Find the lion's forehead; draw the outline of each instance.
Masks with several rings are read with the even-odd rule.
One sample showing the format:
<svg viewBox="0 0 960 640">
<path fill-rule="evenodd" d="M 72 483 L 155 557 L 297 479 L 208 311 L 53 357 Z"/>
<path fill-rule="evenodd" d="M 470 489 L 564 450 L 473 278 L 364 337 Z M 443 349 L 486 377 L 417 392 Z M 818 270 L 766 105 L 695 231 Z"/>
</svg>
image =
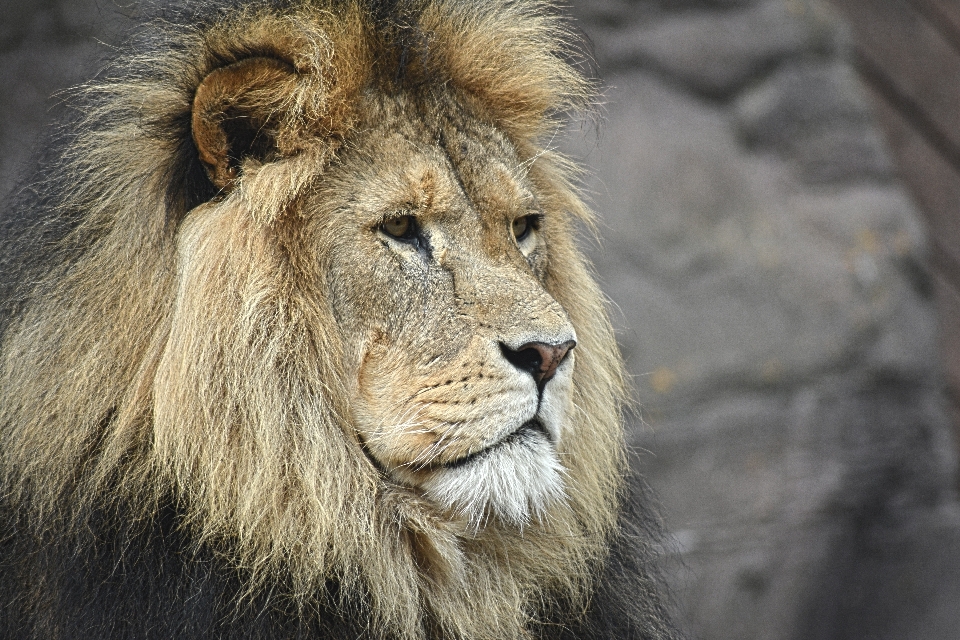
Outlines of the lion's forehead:
<svg viewBox="0 0 960 640">
<path fill-rule="evenodd" d="M 445 216 L 473 217 L 482 222 L 485 218 L 531 208 L 536 200 L 533 187 L 526 176 L 525 166 L 510 140 L 494 126 L 464 114 L 452 121 L 448 118 L 425 118 L 417 109 L 373 110 L 368 116 L 369 126 L 361 129 L 359 140 L 351 141 L 355 156 L 344 158 L 344 173 L 353 179 L 344 182 L 346 189 L 371 215 L 398 211 L 411 211 L 441 219 Z"/>
</svg>

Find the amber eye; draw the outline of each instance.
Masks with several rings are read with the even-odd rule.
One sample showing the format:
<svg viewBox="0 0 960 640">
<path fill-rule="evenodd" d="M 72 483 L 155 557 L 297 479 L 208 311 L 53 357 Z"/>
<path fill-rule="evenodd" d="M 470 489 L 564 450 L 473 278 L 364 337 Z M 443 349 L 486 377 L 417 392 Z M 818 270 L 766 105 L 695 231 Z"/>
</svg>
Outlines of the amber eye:
<svg viewBox="0 0 960 640">
<path fill-rule="evenodd" d="M 415 232 L 415 223 L 412 216 L 404 215 L 387 220 L 381 224 L 381 229 L 388 235 L 397 239 L 408 240 L 414 236 Z"/>
<path fill-rule="evenodd" d="M 535 228 L 535 220 L 536 216 L 524 216 L 514 220 L 512 226 L 512 231 L 518 243 L 521 242 L 527 238 L 532 230 Z"/>
</svg>

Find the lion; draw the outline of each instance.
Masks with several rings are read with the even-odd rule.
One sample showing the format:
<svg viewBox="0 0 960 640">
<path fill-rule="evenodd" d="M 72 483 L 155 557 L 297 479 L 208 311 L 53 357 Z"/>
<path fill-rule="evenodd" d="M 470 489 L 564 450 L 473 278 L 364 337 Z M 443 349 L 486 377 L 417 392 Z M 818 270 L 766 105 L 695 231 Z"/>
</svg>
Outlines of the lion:
<svg viewBox="0 0 960 640">
<path fill-rule="evenodd" d="M 0 371 L 0 638 L 388 638 L 393 639 L 676 638 L 657 565 L 659 527 L 639 482 L 628 483 L 622 413 L 627 396 L 623 369 L 604 300 L 576 243 L 577 229 L 593 221 L 576 188 L 576 167 L 549 145 L 567 115 L 589 110 L 596 94 L 568 22 L 547 2 L 426 0 L 266 0 L 193 4 L 153 21 L 109 70 L 77 91 L 58 154 L 4 216 L 6 300 Z"/>
</svg>

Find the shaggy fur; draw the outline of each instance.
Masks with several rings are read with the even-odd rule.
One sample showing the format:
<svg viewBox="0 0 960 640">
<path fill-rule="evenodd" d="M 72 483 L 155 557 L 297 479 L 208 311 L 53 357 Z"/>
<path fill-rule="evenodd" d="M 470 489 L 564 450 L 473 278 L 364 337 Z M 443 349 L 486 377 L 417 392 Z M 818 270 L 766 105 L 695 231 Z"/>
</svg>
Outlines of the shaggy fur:
<svg viewBox="0 0 960 640">
<path fill-rule="evenodd" d="M 539 2 L 426 0 L 381 4 L 352 0 L 306 0 L 196 6 L 150 25 L 130 56 L 76 98 L 82 107 L 58 158 L 30 191 L 38 195 L 6 214 L 3 263 L 19 280 L 7 298 L 0 370 L 0 638 L 601 638 L 674 638 L 651 557 L 657 529 L 641 494 L 624 499 L 623 373 L 602 297 L 573 241 L 576 221 L 591 222 L 571 183 L 572 167 L 548 145 L 562 114 L 587 107 L 592 88 L 578 71 L 570 33 L 553 9 Z M 545 382 L 522 371 L 526 344 L 577 344 Z M 419 232 L 393 236 L 409 220 Z"/>
</svg>

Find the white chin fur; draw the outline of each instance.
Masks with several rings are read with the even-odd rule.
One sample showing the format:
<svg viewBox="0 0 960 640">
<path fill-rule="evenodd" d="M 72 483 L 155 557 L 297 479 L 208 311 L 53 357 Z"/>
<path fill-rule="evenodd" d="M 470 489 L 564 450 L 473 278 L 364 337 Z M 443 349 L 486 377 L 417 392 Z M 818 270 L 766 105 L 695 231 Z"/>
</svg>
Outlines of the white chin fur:
<svg viewBox="0 0 960 640">
<path fill-rule="evenodd" d="M 563 468 L 552 445 L 543 433 L 533 432 L 520 434 L 460 466 L 438 470 L 420 487 L 433 500 L 469 519 L 473 525 L 479 527 L 487 516 L 491 514 L 506 522 L 522 527 L 539 516 L 553 503 L 564 498 Z"/>
</svg>

